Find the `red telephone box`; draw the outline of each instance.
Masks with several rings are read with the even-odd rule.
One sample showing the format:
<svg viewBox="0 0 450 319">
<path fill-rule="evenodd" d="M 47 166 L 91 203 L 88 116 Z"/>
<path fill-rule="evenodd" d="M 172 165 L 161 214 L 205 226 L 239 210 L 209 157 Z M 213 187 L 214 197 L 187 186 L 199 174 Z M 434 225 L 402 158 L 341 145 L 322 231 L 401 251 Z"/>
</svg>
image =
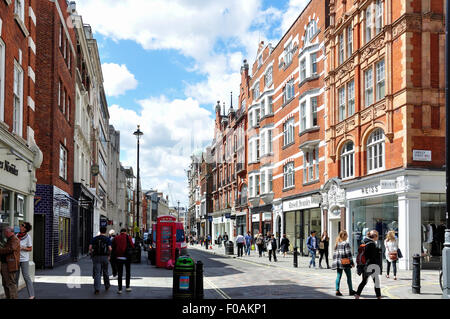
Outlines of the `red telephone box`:
<svg viewBox="0 0 450 319">
<path fill-rule="evenodd" d="M 175 263 L 176 236 L 176 218 L 172 216 L 160 216 L 157 218 L 156 231 L 156 267 L 166 267 L 169 260 L 171 260 Z"/>
</svg>

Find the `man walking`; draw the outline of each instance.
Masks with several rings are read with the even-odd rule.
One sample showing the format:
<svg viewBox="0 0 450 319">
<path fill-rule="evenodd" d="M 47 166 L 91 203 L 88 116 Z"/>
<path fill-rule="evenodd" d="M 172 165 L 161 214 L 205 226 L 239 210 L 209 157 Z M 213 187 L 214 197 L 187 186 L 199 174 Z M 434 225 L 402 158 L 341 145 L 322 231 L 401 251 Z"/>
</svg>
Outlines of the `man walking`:
<svg viewBox="0 0 450 319">
<path fill-rule="evenodd" d="M 130 284 L 131 278 L 131 256 L 127 253 L 130 248 L 134 248 L 134 245 L 132 241 L 125 228 L 123 228 L 118 236 L 115 237 L 113 243 L 113 251 L 116 258 L 118 274 L 118 294 L 122 294 L 122 286 L 123 268 L 125 265 L 126 273 L 126 291 L 131 292 Z"/>
<path fill-rule="evenodd" d="M 250 255 L 251 248 L 252 242 L 252 237 L 250 232 L 249 231 L 245 237 L 246 253 L 249 257 Z"/>
<path fill-rule="evenodd" d="M 103 279 L 106 291 L 110 288 L 110 284 L 108 270 L 109 258 L 112 250 L 111 239 L 106 236 L 107 227 L 100 227 L 100 235 L 93 238 L 89 247 L 89 251 L 91 254 L 93 262 L 93 270 L 95 295 L 99 294 L 101 283 L 101 277 L 103 274 Z"/>
<path fill-rule="evenodd" d="M 244 235 L 240 234 L 236 237 L 236 241 L 238 253 L 238 257 L 242 257 L 243 255 L 243 249 L 245 241 Z"/>
<path fill-rule="evenodd" d="M 0 248 L 1 272 L 2 278 L 2 285 L 3 285 L 5 294 L 7 299 L 18 299 L 18 292 L 15 278 L 17 273 L 19 269 L 20 259 L 20 243 L 19 239 L 15 236 L 14 231 L 12 227 L 6 227 L 4 230 L 4 235 L 7 239 L 6 245 L 2 248 Z"/>
<path fill-rule="evenodd" d="M 310 263 L 309 262 L 309 267 L 310 269 L 312 265 L 314 269 L 316 267 L 315 262 L 316 256 L 316 252 L 318 248 L 318 245 L 316 237 L 316 231 L 313 230 L 307 240 L 307 247 L 312 257 Z"/>
<path fill-rule="evenodd" d="M 109 279 L 117 279 L 117 271 L 116 256 L 112 253 L 111 252 L 110 261 L 110 262 L 112 270 L 112 277 Z M 109 237 L 111 241 L 111 245 L 116 235 L 115 230 L 111 229 L 109 232 Z"/>
</svg>

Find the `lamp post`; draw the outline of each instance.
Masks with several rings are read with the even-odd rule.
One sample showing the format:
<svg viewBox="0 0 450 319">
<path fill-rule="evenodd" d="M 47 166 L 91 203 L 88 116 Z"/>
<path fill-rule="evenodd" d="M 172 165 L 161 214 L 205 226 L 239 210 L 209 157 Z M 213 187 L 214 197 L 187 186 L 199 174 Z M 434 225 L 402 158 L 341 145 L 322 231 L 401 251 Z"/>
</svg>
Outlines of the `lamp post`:
<svg viewBox="0 0 450 319">
<path fill-rule="evenodd" d="M 177 218 L 177 222 L 179 222 L 179 216 L 180 212 L 179 207 L 180 201 L 177 201 L 178 205 Z"/>
<path fill-rule="evenodd" d="M 140 138 L 143 134 L 143 132 L 139 130 L 141 129 L 139 124 L 136 131 L 132 134 L 136 136 L 137 140 L 137 197 L 137 225 L 138 231 L 136 237 L 137 238 L 141 237 L 140 236 L 140 224 L 139 219 L 140 221 L 139 206 L 140 202 L 139 187 L 140 174 L 139 167 L 139 160 L 140 142 Z"/>
<path fill-rule="evenodd" d="M 449 93 L 450 79 L 450 38 L 449 39 L 450 33 L 449 19 L 450 13 L 450 1 L 447 1 L 446 8 L 446 14 L 445 33 L 446 37 L 445 52 L 445 59 L 446 81 L 445 85 L 446 107 L 446 134 L 445 139 L 446 145 L 445 150 L 446 166 L 446 227 L 444 248 L 442 252 L 443 289 L 443 299 L 450 299 L 450 231 L 449 208 L 450 197 L 449 188 L 449 165 L 450 161 L 449 156 L 449 141 L 450 129 L 449 125 L 450 99 Z"/>
</svg>

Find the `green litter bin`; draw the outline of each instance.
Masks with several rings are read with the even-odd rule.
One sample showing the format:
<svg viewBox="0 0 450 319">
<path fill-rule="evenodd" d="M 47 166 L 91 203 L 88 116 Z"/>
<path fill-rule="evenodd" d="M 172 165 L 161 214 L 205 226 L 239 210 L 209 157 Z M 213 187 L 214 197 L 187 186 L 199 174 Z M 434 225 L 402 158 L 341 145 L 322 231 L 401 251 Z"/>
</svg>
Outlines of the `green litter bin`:
<svg viewBox="0 0 450 319">
<path fill-rule="evenodd" d="M 195 299 L 195 294 L 196 270 L 194 261 L 191 257 L 187 256 L 180 256 L 176 261 L 173 271 L 173 299 Z"/>
</svg>

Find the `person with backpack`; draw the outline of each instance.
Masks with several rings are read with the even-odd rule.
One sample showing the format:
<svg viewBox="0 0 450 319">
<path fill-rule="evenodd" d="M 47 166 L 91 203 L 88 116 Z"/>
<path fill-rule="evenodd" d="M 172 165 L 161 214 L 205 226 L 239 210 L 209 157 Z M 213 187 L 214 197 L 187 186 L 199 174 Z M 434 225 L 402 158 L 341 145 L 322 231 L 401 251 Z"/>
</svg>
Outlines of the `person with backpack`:
<svg viewBox="0 0 450 319">
<path fill-rule="evenodd" d="M 362 291 L 366 285 L 369 278 L 371 275 L 375 284 L 375 291 L 377 299 L 381 299 L 381 288 L 377 286 L 380 282 L 377 277 L 381 272 L 381 250 L 376 246 L 376 242 L 379 237 L 377 230 L 371 230 L 363 240 L 358 250 L 357 263 L 357 271 L 358 275 L 362 275 L 362 281 L 359 286 L 355 295 L 355 299 L 359 299 Z M 379 270 L 377 274 L 376 271 L 377 267 Z"/>
<path fill-rule="evenodd" d="M 309 264 L 309 268 L 311 268 L 312 265 L 314 269 L 315 268 L 316 268 L 315 262 L 317 249 L 318 249 L 318 241 L 316 237 L 316 231 L 312 230 L 310 235 L 307 239 L 307 247 L 311 256 L 311 260 Z"/>
<path fill-rule="evenodd" d="M 118 276 L 118 289 L 117 293 L 120 294 L 122 293 L 122 286 L 123 268 L 125 265 L 126 275 L 126 291 L 131 293 L 132 289 L 130 288 L 131 274 L 131 259 L 132 249 L 134 249 L 134 245 L 131 237 L 127 233 L 127 229 L 123 228 L 118 236 L 115 237 L 113 243 L 113 251 L 116 257 L 117 262 Z"/>
<path fill-rule="evenodd" d="M 101 282 L 101 278 L 102 274 L 106 291 L 110 288 L 110 283 L 108 271 L 109 258 L 112 250 L 111 240 L 106 235 L 107 228 L 102 226 L 100 229 L 100 235 L 93 238 L 89 246 L 89 251 L 92 257 L 93 265 L 93 270 L 94 284 L 95 294 L 98 295 L 100 290 Z"/>
<path fill-rule="evenodd" d="M 353 260 L 350 245 L 347 240 L 348 238 L 348 233 L 344 230 L 342 230 L 336 239 L 336 243 L 334 252 L 333 256 L 332 269 L 337 270 L 336 287 L 336 296 L 342 296 L 342 293 L 340 291 L 340 283 L 342 276 L 343 272 L 345 272 L 347 278 L 347 282 L 350 296 L 355 295 L 356 291 L 353 290 L 352 285 L 352 277 L 351 268 L 355 267 Z"/>
</svg>

